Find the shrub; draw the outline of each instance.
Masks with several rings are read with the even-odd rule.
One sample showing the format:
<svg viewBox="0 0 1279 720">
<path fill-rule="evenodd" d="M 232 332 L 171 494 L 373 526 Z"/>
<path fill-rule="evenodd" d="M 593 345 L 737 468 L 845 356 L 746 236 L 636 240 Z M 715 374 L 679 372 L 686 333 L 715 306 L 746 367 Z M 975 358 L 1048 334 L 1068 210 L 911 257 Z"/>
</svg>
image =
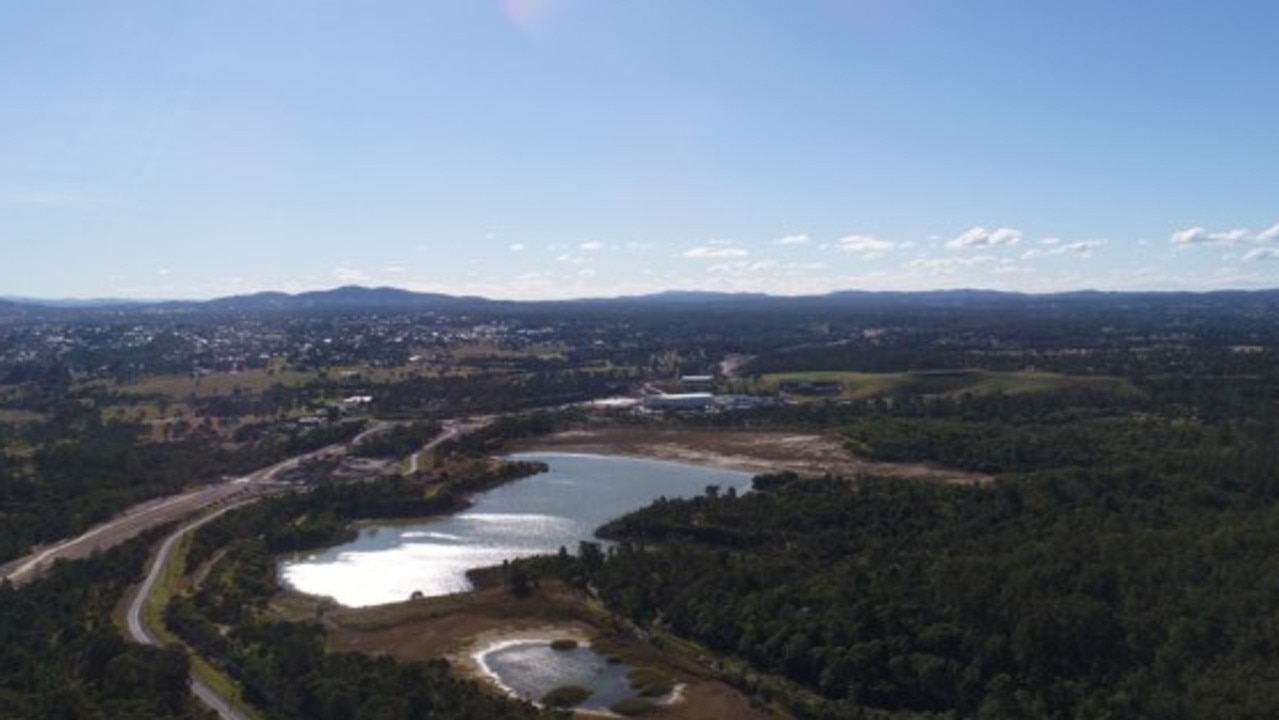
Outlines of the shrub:
<svg viewBox="0 0 1279 720">
<path fill-rule="evenodd" d="M 631 670 L 627 673 L 627 678 L 630 685 L 638 694 L 644 697 L 659 697 L 670 693 L 674 686 L 674 681 L 670 676 L 655 669 L 646 667 L 639 667 Z"/>
<path fill-rule="evenodd" d="M 649 700 L 637 697 L 632 697 L 620 701 L 611 706 L 610 710 L 618 715 L 627 716 L 636 716 L 644 714 L 653 709 L 653 703 Z"/>
<path fill-rule="evenodd" d="M 548 707 L 569 708 L 576 706 L 591 695 L 591 691 L 584 687 L 573 685 L 567 685 L 550 690 L 540 698 L 540 703 Z"/>
</svg>

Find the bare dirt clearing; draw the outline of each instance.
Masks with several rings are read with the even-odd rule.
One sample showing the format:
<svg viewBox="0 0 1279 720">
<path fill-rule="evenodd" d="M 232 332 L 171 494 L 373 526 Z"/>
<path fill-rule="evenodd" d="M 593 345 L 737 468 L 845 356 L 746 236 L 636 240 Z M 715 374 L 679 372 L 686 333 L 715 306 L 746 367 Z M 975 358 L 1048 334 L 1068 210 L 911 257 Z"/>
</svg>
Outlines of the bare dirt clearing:
<svg viewBox="0 0 1279 720">
<path fill-rule="evenodd" d="M 519 451 L 547 451 L 618 455 L 669 460 L 756 472 L 792 471 L 801 475 L 874 475 L 926 479 L 949 483 L 972 484 L 990 481 L 988 476 L 912 463 L 891 463 L 871 461 L 849 454 L 837 435 L 827 433 L 763 431 L 648 428 L 616 426 L 575 430 L 515 443 L 512 448 Z"/>
</svg>

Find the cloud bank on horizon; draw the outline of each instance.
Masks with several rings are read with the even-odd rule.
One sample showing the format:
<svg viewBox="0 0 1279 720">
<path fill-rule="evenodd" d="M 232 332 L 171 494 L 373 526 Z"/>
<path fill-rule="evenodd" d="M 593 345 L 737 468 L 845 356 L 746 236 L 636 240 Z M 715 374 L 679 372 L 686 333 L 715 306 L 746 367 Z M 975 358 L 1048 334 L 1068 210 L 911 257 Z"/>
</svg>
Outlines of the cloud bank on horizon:
<svg viewBox="0 0 1279 720">
<path fill-rule="evenodd" d="M 0 12 L 0 170 L 0 294 L 46 297 L 208 297 L 269 289 L 297 291 L 355 283 L 504 298 L 582 297 L 693 289 L 800 294 L 848 289 L 901 290 L 972 287 L 1038 292 L 1091 289 L 1279 288 L 1279 143 L 1272 142 L 1279 81 L 1279 5 L 1255 0 L 1219 5 L 959 4 L 942 0 L 747 2 L 524 0 L 283 3 L 228 2 L 175 6 L 156 0 L 126 0 L 125 5 L 70 0 L 60 7 L 21 2 Z"/>
</svg>

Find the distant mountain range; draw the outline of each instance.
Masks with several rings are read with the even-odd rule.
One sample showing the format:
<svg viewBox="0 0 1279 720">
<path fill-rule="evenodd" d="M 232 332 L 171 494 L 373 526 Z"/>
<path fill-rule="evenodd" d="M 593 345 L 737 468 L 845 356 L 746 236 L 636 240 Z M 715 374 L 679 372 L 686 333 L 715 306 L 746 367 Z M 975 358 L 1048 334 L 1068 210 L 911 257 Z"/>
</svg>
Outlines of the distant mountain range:
<svg viewBox="0 0 1279 720">
<path fill-rule="evenodd" d="M 88 308 L 133 306 L 149 304 L 155 301 L 104 298 L 82 299 L 41 299 L 13 296 L 0 296 L 0 305 L 7 304 L 34 305 L 48 307 L 75 308 Z"/>
<path fill-rule="evenodd" d="M 646 295 L 549 301 L 503 301 L 477 297 L 415 292 L 389 287 L 344 286 L 335 289 L 300 293 L 266 292 L 200 301 L 149 301 L 110 299 L 78 300 L 43 300 L 9 297 L 0 299 L 0 318 L 17 319 L 66 316 L 88 313 L 232 313 L 236 314 L 377 311 L 491 312 L 504 310 L 574 308 L 591 309 L 704 307 L 703 306 L 816 308 L 821 307 L 876 307 L 910 305 L 922 307 L 986 307 L 1012 303 L 1045 305 L 1106 303 L 1117 307 L 1168 304 L 1237 306 L 1254 304 L 1260 309 L 1279 309 L 1279 290 L 1191 292 L 1111 292 L 1085 291 L 1040 295 L 983 290 L 961 290 L 902 292 L 843 291 L 811 296 L 777 296 L 759 293 L 732 293 L 697 291 L 669 291 Z"/>
<path fill-rule="evenodd" d="M 330 290 L 305 292 L 291 295 L 279 292 L 267 292 L 216 299 L 200 303 L 209 310 L 248 312 L 261 311 L 290 311 L 368 309 L 404 310 L 459 308 L 494 302 L 480 297 L 457 296 L 435 293 L 421 293 L 388 287 L 371 288 L 359 286 L 345 286 Z"/>
</svg>

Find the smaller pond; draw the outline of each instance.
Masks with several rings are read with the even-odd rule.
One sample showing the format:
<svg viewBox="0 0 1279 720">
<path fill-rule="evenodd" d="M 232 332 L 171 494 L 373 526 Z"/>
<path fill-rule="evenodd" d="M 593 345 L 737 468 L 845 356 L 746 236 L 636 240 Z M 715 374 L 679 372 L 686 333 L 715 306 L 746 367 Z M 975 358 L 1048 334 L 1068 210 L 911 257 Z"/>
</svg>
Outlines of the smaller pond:
<svg viewBox="0 0 1279 720">
<path fill-rule="evenodd" d="M 554 649 L 548 641 L 513 641 L 495 645 L 476 655 L 479 664 L 507 690 L 523 699 L 536 702 L 551 690 L 567 686 L 577 686 L 590 690 L 591 694 L 575 707 L 585 710 L 605 711 L 619 702 L 636 696 L 627 679 L 628 666 L 617 662 L 611 662 L 588 645 L 579 645 L 571 649 Z"/>
</svg>

